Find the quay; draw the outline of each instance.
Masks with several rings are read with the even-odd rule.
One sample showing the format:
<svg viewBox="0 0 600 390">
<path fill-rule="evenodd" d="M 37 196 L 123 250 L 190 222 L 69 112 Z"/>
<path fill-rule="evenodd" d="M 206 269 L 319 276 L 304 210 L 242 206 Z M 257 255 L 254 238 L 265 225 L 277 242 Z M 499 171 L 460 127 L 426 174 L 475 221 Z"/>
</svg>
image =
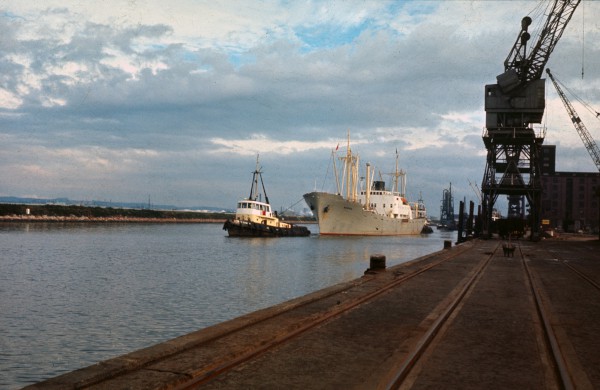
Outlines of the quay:
<svg viewBox="0 0 600 390">
<path fill-rule="evenodd" d="M 213 326 L 32 385 L 27 389 L 205 389 L 410 389 L 441 388 L 464 389 L 591 389 L 600 385 L 600 242 L 597 238 L 584 240 L 511 241 L 514 251 L 503 250 L 508 244 L 497 240 L 473 240 L 397 266 L 385 268 L 381 256 L 375 256 L 375 266 L 361 278 L 337 285 Z"/>
</svg>

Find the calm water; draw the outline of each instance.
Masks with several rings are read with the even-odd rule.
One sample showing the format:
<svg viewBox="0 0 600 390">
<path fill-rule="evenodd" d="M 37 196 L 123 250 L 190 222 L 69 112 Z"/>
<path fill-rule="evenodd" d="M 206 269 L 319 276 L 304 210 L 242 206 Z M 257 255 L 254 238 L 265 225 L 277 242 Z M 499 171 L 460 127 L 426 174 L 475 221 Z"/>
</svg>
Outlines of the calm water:
<svg viewBox="0 0 600 390">
<path fill-rule="evenodd" d="M 0 388 L 17 388 L 200 329 L 341 282 L 360 277 L 369 266 L 369 255 L 377 253 L 385 254 L 389 266 L 440 250 L 445 239 L 455 239 L 455 234 L 437 232 L 428 236 L 404 238 L 392 237 L 364 238 L 322 237 L 315 235 L 305 238 L 253 239 L 229 238 L 218 224 L 0 224 Z M 309 225 L 310 231 L 317 232 L 317 225 Z"/>
</svg>

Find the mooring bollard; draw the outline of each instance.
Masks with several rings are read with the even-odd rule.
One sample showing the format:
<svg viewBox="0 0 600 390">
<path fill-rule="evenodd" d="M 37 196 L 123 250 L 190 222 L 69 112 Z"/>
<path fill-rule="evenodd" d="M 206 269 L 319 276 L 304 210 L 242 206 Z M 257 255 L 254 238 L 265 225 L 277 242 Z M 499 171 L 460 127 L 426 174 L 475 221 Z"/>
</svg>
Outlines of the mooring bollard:
<svg viewBox="0 0 600 390">
<path fill-rule="evenodd" d="M 381 254 L 370 255 L 370 270 L 384 270 L 386 267 L 386 256 Z"/>
<path fill-rule="evenodd" d="M 452 242 L 449 240 L 445 240 L 444 243 L 444 249 L 450 249 L 452 245 Z"/>
</svg>

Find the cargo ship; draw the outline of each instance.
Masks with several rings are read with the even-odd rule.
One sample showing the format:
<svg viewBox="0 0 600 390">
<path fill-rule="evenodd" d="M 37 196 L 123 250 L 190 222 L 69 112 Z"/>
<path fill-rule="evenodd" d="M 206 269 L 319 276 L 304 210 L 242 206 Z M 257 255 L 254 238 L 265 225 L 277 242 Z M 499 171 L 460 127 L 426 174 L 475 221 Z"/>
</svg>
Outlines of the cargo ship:
<svg viewBox="0 0 600 390">
<path fill-rule="evenodd" d="M 336 151 L 332 151 L 332 157 L 336 174 L 337 193 L 319 192 L 312 192 L 304 194 L 304 198 L 317 220 L 321 235 L 374 236 L 420 235 L 427 222 L 426 208 L 423 202 L 409 203 L 405 196 L 406 176 L 404 170 L 398 170 L 398 153 L 396 153 L 396 168 L 394 174 L 394 184 L 391 190 L 385 188 L 385 182 L 381 180 L 373 180 L 374 172 L 369 163 L 366 164 L 365 189 L 360 190 L 359 171 L 359 158 L 357 154 L 353 154 L 350 145 L 349 137 L 345 156 L 339 158 L 342 162 L 342 177 L 340 181 L 335 164 L 336 158 Z"/>
</svg>

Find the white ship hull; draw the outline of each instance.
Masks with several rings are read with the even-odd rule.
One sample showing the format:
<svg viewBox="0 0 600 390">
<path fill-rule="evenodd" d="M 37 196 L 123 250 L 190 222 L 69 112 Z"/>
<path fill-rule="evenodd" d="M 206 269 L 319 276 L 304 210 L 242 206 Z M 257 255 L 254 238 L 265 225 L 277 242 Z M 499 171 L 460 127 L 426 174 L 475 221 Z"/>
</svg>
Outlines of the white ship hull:
<svg viewBox="0 0 600 390">
<path fill-rule="evenodd" d="M 375 236 L 418 235 L 420 234 L 426 222 L 426 218 L 394 218 L 368 211 L 363 208 L 362 204 L 346 200 L 342 196 L 323 192 L 312 192 L 304 195 L 305 200 L 316 217 L 321 235 L 342 235 Z"/>
</svg>

